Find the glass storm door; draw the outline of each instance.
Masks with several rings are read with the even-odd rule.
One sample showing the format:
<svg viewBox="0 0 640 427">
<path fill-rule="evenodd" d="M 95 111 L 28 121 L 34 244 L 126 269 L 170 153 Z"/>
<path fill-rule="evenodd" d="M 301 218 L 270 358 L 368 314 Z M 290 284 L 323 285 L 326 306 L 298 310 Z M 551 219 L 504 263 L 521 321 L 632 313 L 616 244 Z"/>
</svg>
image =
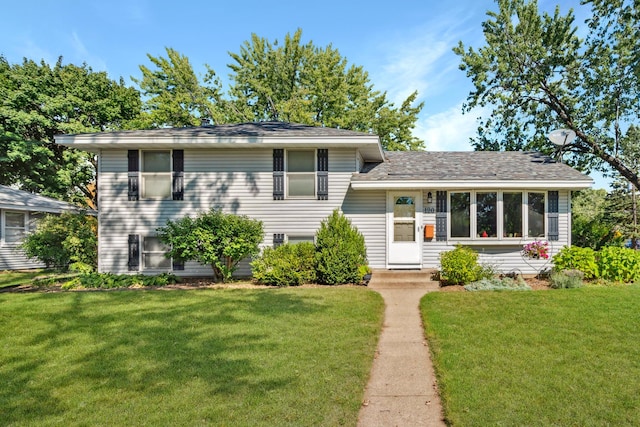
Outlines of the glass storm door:
<svg viewBox="0 0 640 427">
<path fill-rule="evenodd" d="M 387 256 L 389 268 L 421 268 L 421 215 L 422 205 L 421 194 L 418 192 L 404 192 L 402 193 L 389 193 L 387 202 L 388 206 L 387 212 L 388 218 L 387 240 L 388 242 L 388 254 Z"/>
</svg>

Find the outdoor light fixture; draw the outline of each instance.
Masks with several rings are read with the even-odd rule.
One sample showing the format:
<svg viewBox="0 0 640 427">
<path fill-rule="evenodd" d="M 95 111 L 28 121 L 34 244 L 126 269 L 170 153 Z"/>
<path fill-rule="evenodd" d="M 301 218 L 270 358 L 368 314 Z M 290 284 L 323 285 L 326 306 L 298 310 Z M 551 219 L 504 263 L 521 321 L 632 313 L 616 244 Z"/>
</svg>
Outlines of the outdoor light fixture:
<svg viewBox="0 0 640 427">
<path fill-rule="evenodd" d="M 433 200 L 432 196 L 432 192 L 428 192 L 427 195 L 427 203 L 430 204 L 431 204 Z"/>
</svg>

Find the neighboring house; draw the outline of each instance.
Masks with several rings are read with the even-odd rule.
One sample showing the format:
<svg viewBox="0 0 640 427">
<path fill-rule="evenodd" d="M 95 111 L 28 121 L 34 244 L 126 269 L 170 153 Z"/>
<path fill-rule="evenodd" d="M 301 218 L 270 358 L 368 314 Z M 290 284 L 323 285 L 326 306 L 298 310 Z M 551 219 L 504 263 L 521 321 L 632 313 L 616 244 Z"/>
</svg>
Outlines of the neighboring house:
<svg viewBox="0 0 640 427">
<path fill-rule="evenodd" d="M 28 259 L 19 246 L 25 234 L 35 229 L 37 220 L 47 213 L 58 214 L 65 211 L 78 211 L 77 207 L 65 202 L 0 185 L 0 271 L 8 270 L 42 268 L 46 266 L 38 261 Z"/>
<path fill-rule="evenodd" d="M 181 265 L 164 258 L 165 249 L 156 236 L 156 229 L 170 220 L 214 208 L 263 220 L 265 235 L 263 245 L 269 246 L 287 242 L 312 241 L 321 221 L 338 207 L 364 235 L 369 263 L 374 268 L 429 268 L 439 266 L 439 254 L 461 243 L 477 249 L 482 260 L 503 271 L 535 272 L 545 261 L 522 259 L 521 252 L 523 244 L 539 239 L 549 241 L 552 254 L 570 243 L 570 191 L 591 187 L 591 178 L 537 153 L 509 152 L 384 152 L 376 135 L 345 130 L 276 122 L 56 136 L 56 143 L 96 153 L 98 158 L 99 236 L 99 271 L 116 273 L 173 271 L 181 275 L 211 275 L 210 267 L 191 262 Z M 244 263 L 238 274 L 249 274 L 249 263 Z"/>
</svg>

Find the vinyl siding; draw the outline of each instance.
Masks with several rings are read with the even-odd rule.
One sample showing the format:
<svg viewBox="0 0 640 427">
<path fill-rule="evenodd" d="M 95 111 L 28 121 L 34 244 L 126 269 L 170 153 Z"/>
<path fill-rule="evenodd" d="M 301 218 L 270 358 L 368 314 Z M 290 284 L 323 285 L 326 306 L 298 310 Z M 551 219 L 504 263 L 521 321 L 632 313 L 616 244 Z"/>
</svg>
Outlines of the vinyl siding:
<svg viewBox="0 0 640 427">
<path fill-rule="evenodd" d="M 0 271 L 9 270 L 25 270 L 30 269 L 45 268 L 45 264 L 28 258 L 20 248 L 18 243 L 4 243 L 2 239 L 3 226 L 2 222 L 3 220 L 2 209 L 0 209 Z M 27 232 L 35 226 L 31 214 L 26 218 Z M 9 212 L 25 212 L 18 209 L 10 209 Z"/>
<path fill-rule="evenodd" d="M 27 258 L 23 251 L 15 246 L 7 245 L 0 247 L 0 271 L 9 270 L 21 270 L 42 268 L 46 267 L 43 263 L 34 261 Z"/>
<path fill-rule="evenodd" d="M 553 267 L 550 260 L 562 247 L 570 244 L 570 192 L 565 190 L 559 192 L 559 241 L 549 241 L 550 255 L 549 260 L 534 260 L 523 257 L 521 253 L 524 244 L 529 242 L 533 239 L 516 241 L 508 245 L 503 244 L 485 245 L 473 243 L 469 246 L 479 253 L 479 259 L 480 263 L 489 265 L 504 273 L 515 272 L 523 274 L 535 274 L 541 271 Z M 439 268 L 439 254 L 443 251 L 453 250 L 457 242 L 453 241 L 425 241 L 423 248 L 423 268 Z M 435 214 L 423 214 L 423 224 L 435 224 Z M 424 197 L 426 201 L 426 191 Z"/>
<path fill-rule="evenodd" d="M 364 235 L 368 261 L 371 268 L 385 268 L 386 264 L 386 191 L 381 190 L 375 191 L 357 191 L 349 190 L 342 206 L 342 210 L 345 215 L 351 219 L 352 223 Z"/>
<path fill-rule="evenodd" d="M 154 235 L 157 228 L 166 224 L 167 220 L 174 219 L 215 208 L 263 221 L 265 236 L 263 244 L 271 247 L 274 233 L 283 233 L 287 235 L 314 235 L 322 221 L 336 208 L 340 208 L 345 198 L 352 174 L 355 169 L 355 149 L 329 149 L 329 200 L 303 199 L 272 200 L 272 149 L 205 149 L 199 150 L 184 150 L 184 201 L 150 200 L 127 201 L 127 150 L 105 150 L 101 153 L 99 181 L 100 213 L 99 270 L 117 273 L 127 273 L 128 234 Z M 187 261 L 184 271 L 175 272 L 184 276 L 211 275 L 211 268 Z M 243 262 L 236 275 L 250 275 L 248 262 Z"/>
</svg>

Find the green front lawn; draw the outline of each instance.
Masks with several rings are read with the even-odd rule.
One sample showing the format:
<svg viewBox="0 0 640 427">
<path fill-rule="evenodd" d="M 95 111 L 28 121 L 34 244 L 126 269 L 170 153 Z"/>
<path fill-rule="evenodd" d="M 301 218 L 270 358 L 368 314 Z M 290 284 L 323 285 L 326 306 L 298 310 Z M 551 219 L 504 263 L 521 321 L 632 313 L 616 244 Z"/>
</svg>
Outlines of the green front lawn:
<svg viewBox="0 0 640 427">
<path fill-rule="evenodd" d="M 560 291 L 520 292 L 432 293 L 424 297 L 421 306 L 427 336 L 431 345 L 446 417 L 455 426 L 474 426 L 505 425 L 510 426 L 591 425 L 640 425 L 640 286 L 627 286 L 618 288 L 586 288 Z"/>
<path fill-rule="evenodd" d="M 0 272 L 0 288 L 8 287 L 32 282 L 34 278 L 45 275 L 47 272 L 43 270 L 34 270 L 30 271 L 20 271 L 22 272 L 8 271 Z"/>
<path fill-rule="evenodd" d="M 383 301 L 379 295 L 366 288 L 241 289 L 172 291 L 131 291 L 0 294 L 0 385 L 0 416 L 3 425 L 186 425 L 281 426 L 355 425 L 383 319 Z"/>
</svg>

